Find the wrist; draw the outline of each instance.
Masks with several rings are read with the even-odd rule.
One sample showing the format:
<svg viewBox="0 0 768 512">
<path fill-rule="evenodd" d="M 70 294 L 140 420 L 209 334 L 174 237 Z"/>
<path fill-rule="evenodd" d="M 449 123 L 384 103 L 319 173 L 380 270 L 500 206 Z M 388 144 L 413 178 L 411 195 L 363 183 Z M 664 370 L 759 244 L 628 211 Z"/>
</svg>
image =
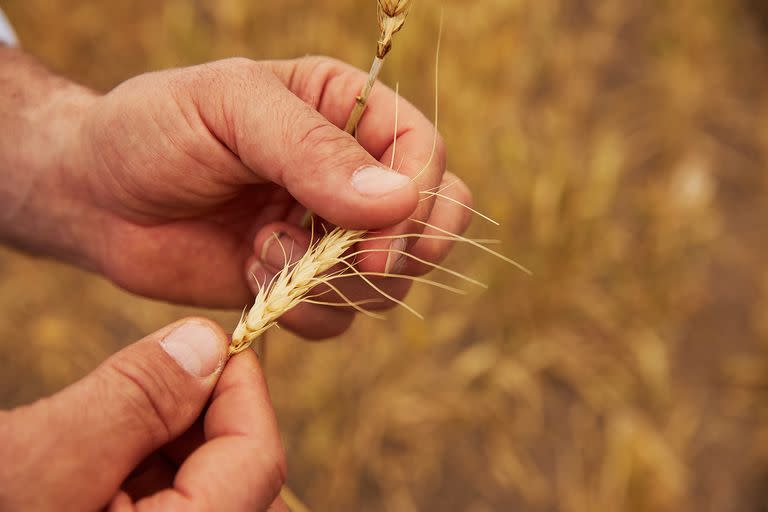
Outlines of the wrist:
<svg viewBox="0 0 768 512">
<path fill-rule="evenodd" d="M 6 134 L 0 140 L 0 203 L 6 205 L 0 213 L 0 240 L 33 253 L 56 258 L 91 269 L 98 263 L 93 250 L 97 245 L 99 214 L 89 206 L 88 192 L 79 176 L 81 172 L 82 121 L 97 96 L 92 92 L 50 73 L 35 61 L 17 50 L 0 47 L 0 111 Z"/>
</svg>

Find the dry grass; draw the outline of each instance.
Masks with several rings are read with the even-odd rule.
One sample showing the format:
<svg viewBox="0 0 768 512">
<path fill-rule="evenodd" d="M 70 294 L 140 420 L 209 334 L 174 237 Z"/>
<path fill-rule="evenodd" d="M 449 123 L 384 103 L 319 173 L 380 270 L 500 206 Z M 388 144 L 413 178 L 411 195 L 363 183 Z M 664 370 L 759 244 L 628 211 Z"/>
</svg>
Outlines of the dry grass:
<svg viewBox="0 0 768 512">
<path fill-rule="evenodd" d="M 737 0 L 657 2 L 522 0 L 483 0 L 473 3 L 445 1 L 441 124 L 448 143 L 451 169 L 467 179 L 484 211 L 502 223 L 502 229 L 477 223 L 472 236 L 505 239 L 504 251 L 533 269 L 533 280 L 461 248 L 449 265 L 491 284 L 489 291 L 460 299 L 419 287 L 408 302 L 430 319 L 424 323 L 401 311 L 385 324 L 363 319 L 342 341 L 309 346 L 282 332 L 272 336 L 268 372 L 289 455 L 291 487 L 315 510 L 622 511 L 762 510 L 768 455 L 768 326 L 767 226 L 768 184 L 764 170 L 768 157 L 766 39 L 759 17 Z M 137 72 L 238 54 L 259 58 L 326 53 L 366 67 L 377 31 L 374 9 L 355 0 L 269 3 L 240 0 L 178 0 L 125 2 L 8 0 L 2 5 L 16 21 L 25 45 L 56 67 L 92 85 L 106 88 Z M 17 404 L 58 388 L 96 365 L 108 353 L 185 312 L 126 296 L 95 278 L 53 264 L 34 262 L 4 251 L 0 260 L 0 304 L 7 320 L 1 323 L 2 405 Z M 432 89 L 422 70 L 431 68 L 438 18 L 436 0 L 417 2 L 382 75 L 390 83 L 400 80 L 402 94 L 431 112 Z M 237 315 L 218 316 L 228 326 Z"/>
</svg>

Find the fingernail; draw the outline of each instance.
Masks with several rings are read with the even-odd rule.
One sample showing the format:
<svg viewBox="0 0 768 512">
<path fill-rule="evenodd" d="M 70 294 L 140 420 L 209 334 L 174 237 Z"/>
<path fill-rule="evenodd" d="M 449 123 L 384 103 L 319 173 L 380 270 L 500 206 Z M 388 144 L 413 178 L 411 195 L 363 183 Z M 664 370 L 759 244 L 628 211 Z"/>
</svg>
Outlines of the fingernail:
<svg viewBox="0 0 768 512">
<path fill-rule="evenodd" d="M 356 171 L 353 175 L 351 179 L 352 186 L 361 194 L 369 196 L 381 196 L 406 186 L 410 181 L 408 177 L 392 170 L 374 166 L 366 166 Z"/>
<path fill-rule="evenodd" d="M 267 286 L 274 275 L 274 272 L 270 272 L 265 268 L 265 264 L 258 260 L 256 260 L 249 266 L 247 273 L 247 282 L 253 294 L 258 294 L 263 286 Z"/>
<path fill-rule="evenodd" d="M 177 327 L 161 341 L 162 348 L 181 367 L 188 373 L 196 377 L 206 377 L 212 375 L 221 365 L 224 354 L 224 346 L 218 334 L 210 327 L 202 322 L 190 321 Z"/>
<path fill-rule="evenodd" d="M 301 255 L 295 242 L 289 235 L 283 232 L 279 232 L 268 238 L 262 247 L 261 253 L 259 257 L 261 261 L 275 269 L 281 269 L 287 265 L 296 261 Z"/>
<path fill-rule="evenodd" d="M 385 273 L 392 274 L 399 274 L 403 269 L 407 261 L 407 256 L 401 253 L 406 250 L 407 242 L 403 237 L 395 240 L 391 243 L 389 248 L 390 250 L 385 267 Z"/>
</svg>

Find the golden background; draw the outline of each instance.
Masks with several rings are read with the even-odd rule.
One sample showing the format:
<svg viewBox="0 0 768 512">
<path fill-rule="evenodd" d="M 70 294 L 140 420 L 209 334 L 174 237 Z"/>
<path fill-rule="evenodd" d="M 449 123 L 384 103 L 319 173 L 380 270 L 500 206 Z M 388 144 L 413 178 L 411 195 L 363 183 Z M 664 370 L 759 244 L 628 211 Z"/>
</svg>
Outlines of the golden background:
<svg viewBox="0 0 768 512">
<path fill-rule="evenodd" d="M 448 143 L 450 169 L 465 178 L 475 191 L 477 207 L 503 222 L 501 229 L 476 221 L 470 233 L 504 240 L 503 251 L 535 271 L 532 278 L 469 248 L 458 248 L 449 265 L 490 284 L 490 291 L 459 298 L 419 287 L 408 301 L 428 318 L 422 322 L 399 310 L 385 323 L 362 318 L 342 340 L 310 345 L 281 332 L 271 335 L 267 370 L 289 457 L 290 485 L 314 510 L 621 511 L 766 510 L 768 474 L 768 188 L 765 165 L 768 154 L 768 11 L 759 0 L 593 1 L 520 0 L 418 0 L 382 77 L 427 112 L 431 112 L 433 62 L 441 8 L 445 17 L 440 83 L 441 129 Z M 325 53 L 367 68 L 377 35 L 374 0 L 260 2 L 253 0 L 4 0 L 1 5 L 16 26 L 25 48 L 61 73 L 103 91 L 140 72 L 238 55 L 261 59 Z M 53 392 L 87 372 L 114 351 L 190 311 L 129 296 L 100 279 L 70 268 L 3 250 L 0 254 L 0 406 L 14 406 Z M 228 327 L 234 327 L 235 314 L 210 313 Z"/>
</svg>

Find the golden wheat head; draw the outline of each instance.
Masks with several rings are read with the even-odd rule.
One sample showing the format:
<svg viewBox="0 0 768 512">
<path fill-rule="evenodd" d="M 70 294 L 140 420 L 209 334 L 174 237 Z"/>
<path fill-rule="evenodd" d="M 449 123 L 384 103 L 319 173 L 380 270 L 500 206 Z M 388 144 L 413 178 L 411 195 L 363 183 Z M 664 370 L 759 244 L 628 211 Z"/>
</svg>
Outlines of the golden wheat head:
<svg viewBox="0 0 768 512">
<path fill-rule="evenodd" d="M 378 20 L 381 34 L 377 49 L 377 57 L 383 59 L 391 49 L 393 35 L 403 28 L 412 4 L 412 0 L 377 0 L 378 10 Z"/>
</svg>

